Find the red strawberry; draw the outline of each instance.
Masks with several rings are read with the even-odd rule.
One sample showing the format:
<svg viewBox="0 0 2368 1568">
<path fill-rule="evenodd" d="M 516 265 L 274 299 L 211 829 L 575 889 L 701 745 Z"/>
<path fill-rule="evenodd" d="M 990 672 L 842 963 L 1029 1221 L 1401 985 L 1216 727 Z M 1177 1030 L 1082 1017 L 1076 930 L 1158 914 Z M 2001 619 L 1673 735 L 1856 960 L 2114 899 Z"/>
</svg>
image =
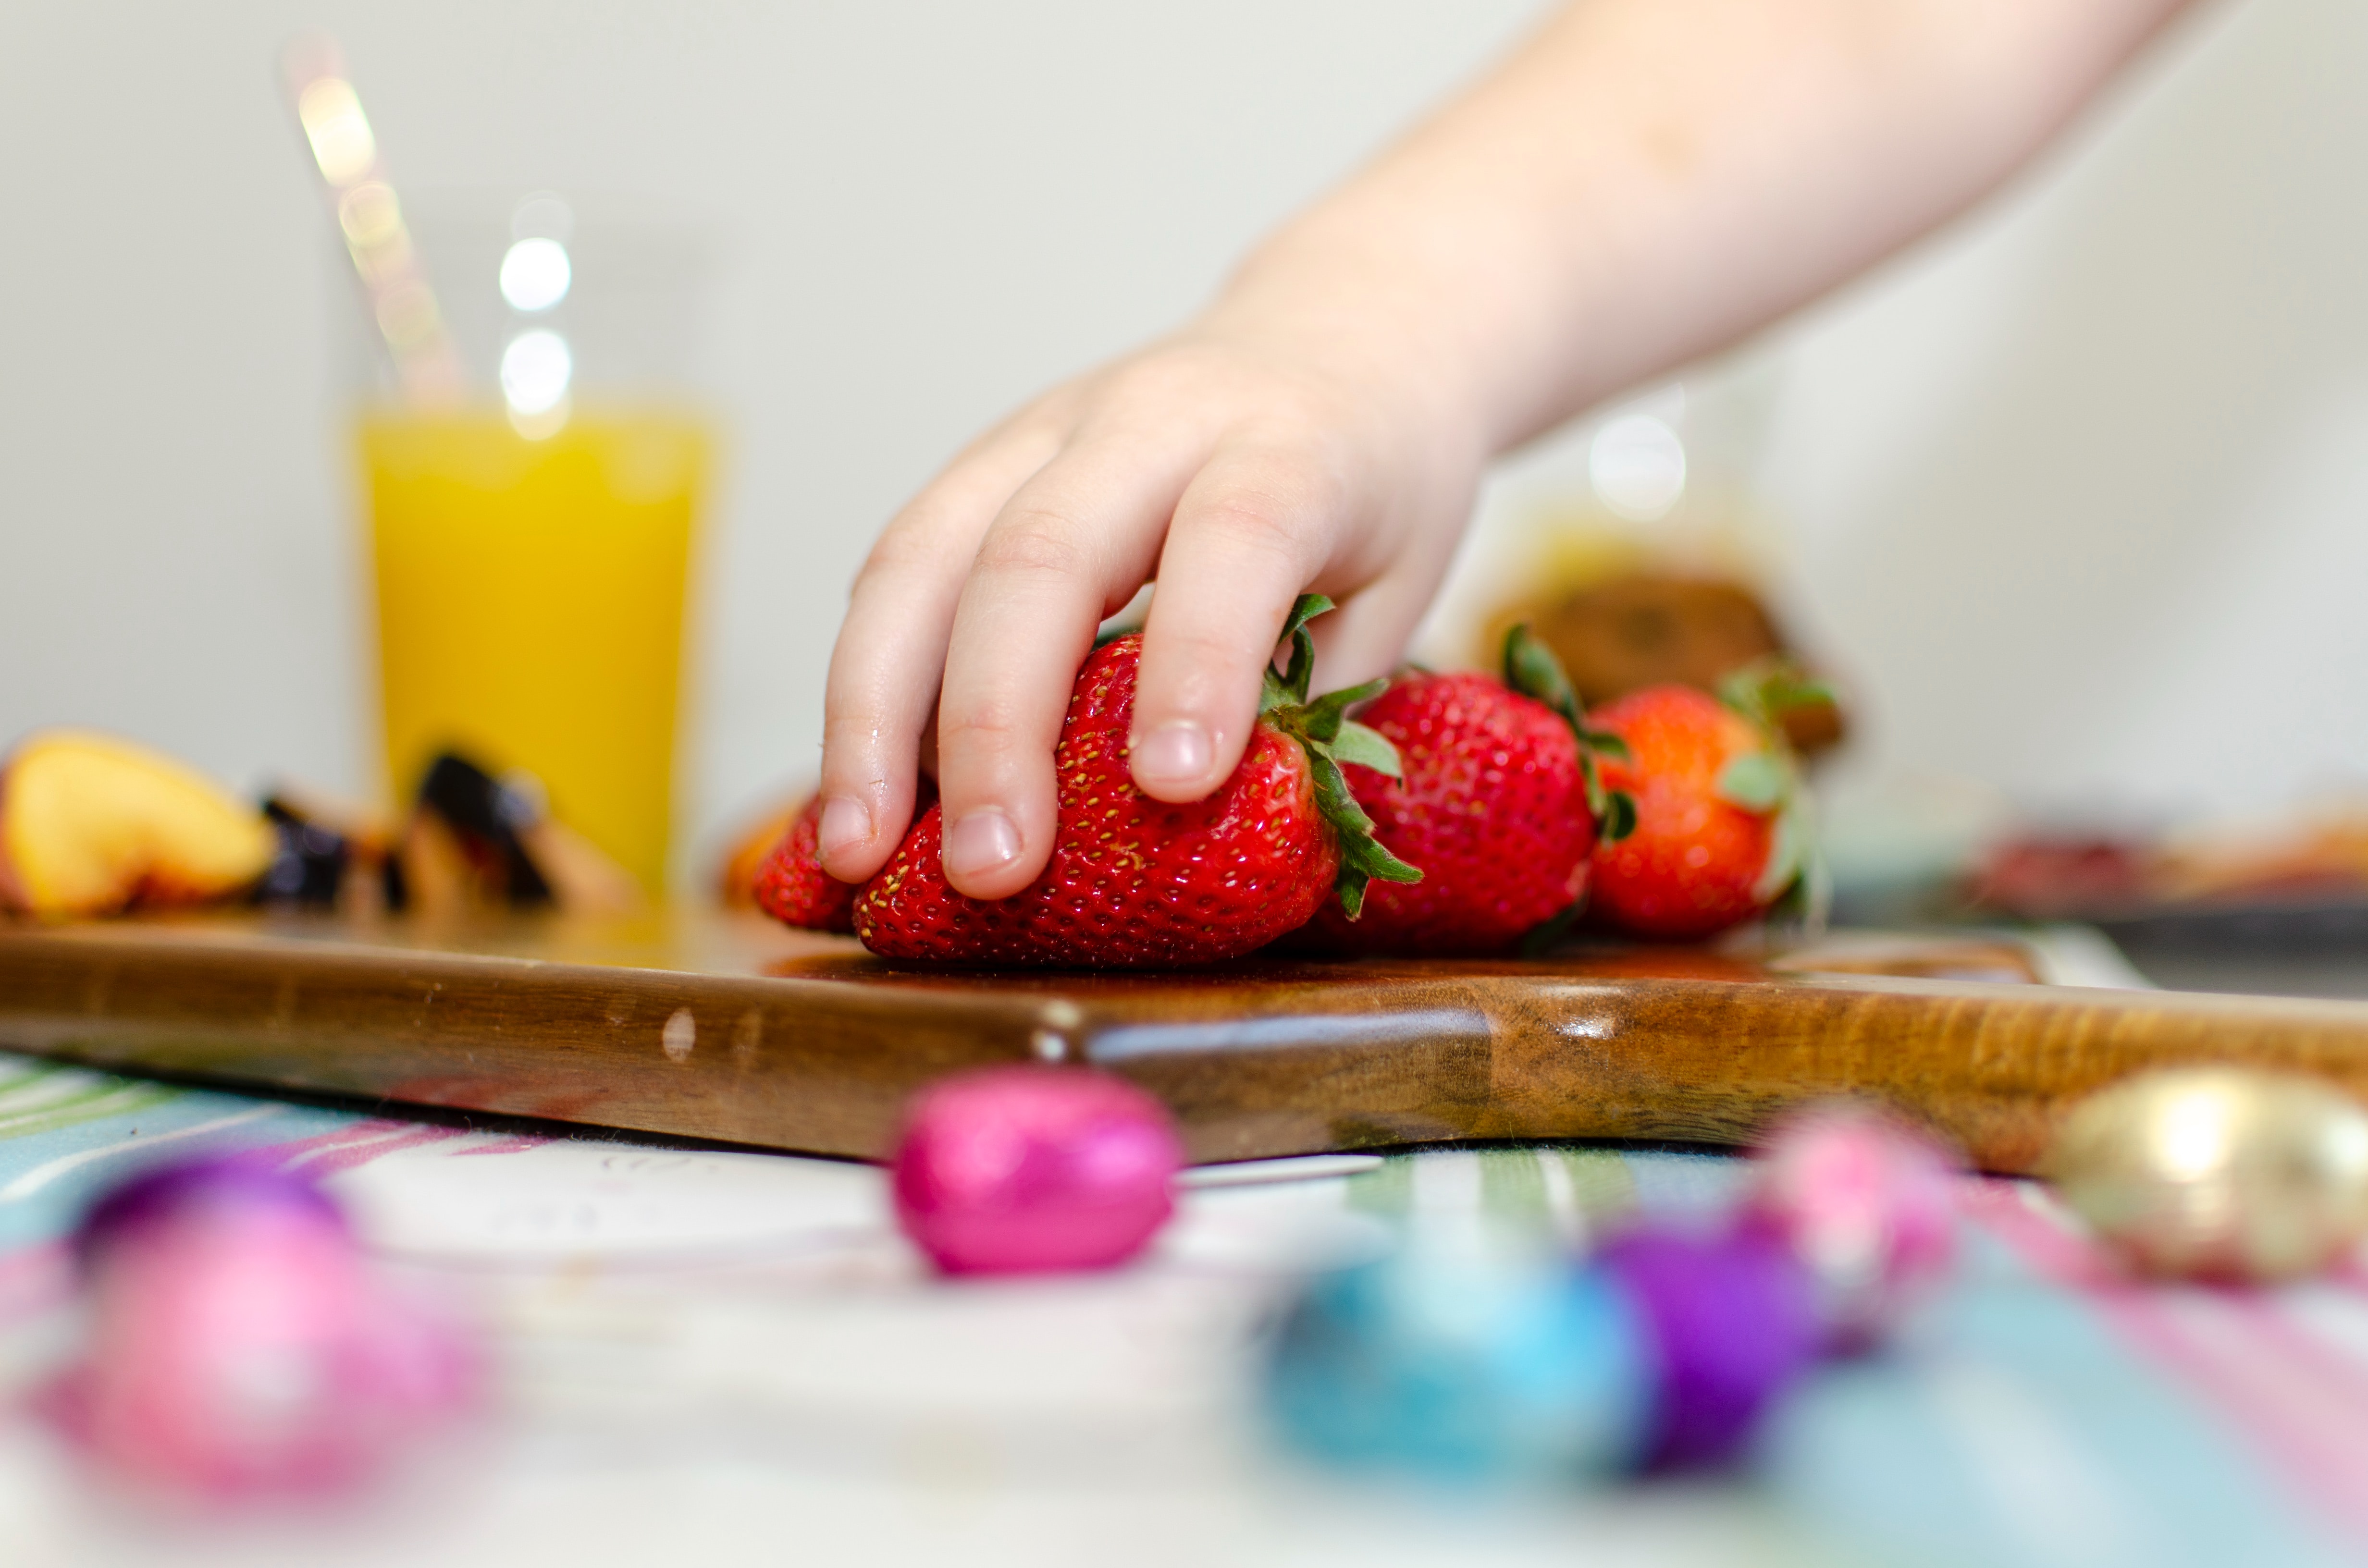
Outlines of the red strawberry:
<svg viewBox="0 0 2368 1568">
<path fill-rule="evenodd" d="M 1594 711 L 1592 723 L 1625 742 L 1628 758 L 1606 762 L 1605 782 L 1635 796 L 1636 827 L 1631 836 L 1597 852 L 1590 908 L 1635 936 L 1683 939 L 1709 936 L 1765 912 L 1799 881 L 1805 846 L 1799 812 L 1797 770 L 1771 715 L 1821 689 L 1782 670 L 1754 667 L 1730 681 L 1725 701 L 1691 687 L 1668 685 L 1638 689 Z"/>
<path fill-rule="evenodd" d="M 1389 851 L 1424 869 L 1420 884 L 1375 888 L 1353 925 L 1338 908 L 1320 910 L 1310 932 L 1317 947 L 1338 951 L 1422 955 L 1499 952 L 1573 905 L 1584 893 L 1600 812 L 1611 809 L 1593 774 L 1588 735 L 1577 726 L 1577 705 L 1551 653 L 1520 626 L 1507 638 L 1505 683 L 1474 673 L 1404 676 L 1360 712 L 1360 719 L 1393 744 L 1401 758 L 1402 778 L 1353 764 L 1344 770 L 1358 800 L 1375 821 L 1374 835 Z"/>
<path fill-rule="evenodd" d="M 766 913 L 791 926 L 846 934 L 853 932 L 852 909 L 859 887 L 834 879 L 819 865 L 817 835 L 822 801 L 818 795 L 807 801 L 759 869 L 753 886 L 754 902 Z M 918 781 L 916 808 L 926 809 L 936 801 L 935 782 L 924 775 Z"/>
<path fill-rule="evenodd" d="M 1142 796 L 1128 778 L 1127 744 L 1142 640 L 1128 635 L 1096 650 L 1080 673 L 1056 752 L 1059 800 L 1055 845 L 1046 872 L 1024 891 L 996 902 L 968 899 L 948 887 L 940 865 L 941 807 L 929 809 L 853 906 L 854 929 L 867 947 L 888 957 L 938 960 L 1155 968 L 1212 961 L 1247 954 L 1304 923 L 1335 891 L 1353 908 L 1369 880 L 1412 881 L 1420 875 L 1379 847 L 1340 775 L 1339 760 L 1391 763 L 1386 743 L 1344 718 L 1347 706 L 1373 695 L 1380 684 L 1306 702 L 1313 648 L 1303 623 L 1330 601 L 1304 596 L 1285 631 L 1293 644 L 1289 676 L 1269 676 L 1266 708 L 1235 773 L 1205 801 L 1178 806 Z"/>
</svg>

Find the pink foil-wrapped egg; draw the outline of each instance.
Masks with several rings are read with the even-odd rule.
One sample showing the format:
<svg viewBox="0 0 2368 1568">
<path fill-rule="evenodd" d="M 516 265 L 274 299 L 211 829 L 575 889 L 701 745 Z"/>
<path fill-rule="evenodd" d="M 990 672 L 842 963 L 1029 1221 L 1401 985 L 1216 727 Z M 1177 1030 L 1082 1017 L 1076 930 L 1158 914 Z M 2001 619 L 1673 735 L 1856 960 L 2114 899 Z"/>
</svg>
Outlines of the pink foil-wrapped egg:
<svg viewBox="0 0 2368 1568">
<path fill-rule="evenodd" d="M 960 1074 L 922 1090 L 910 1106 L 892 1170 L 895 1212 L 906 1234 L 948 1273 L 1013 1273 L 1097 1268 L 1122 1263 L 1144 1247 L 1171 1214 L 1170 1182 L 1183 1163 L 1183 1147 L 1167 1110 L 1156 1098 L 1121 1079 L 1086 1069 L 1014 1064 Z"/>
<path fill-rule="evenodd" d="M 1949 1272 L 1954 1255 L 1953 1157 L 1934 1139 L 1882 1109 L 1858 1102 L 1834 1101 L 1810 1107 L 1776 1124 L 1760 1151 L 1743 1222 L 1776 1234 L 1790 1245 L 1815 1278 L 1834 1349 L 1866 1349 L 1935 1290 Z"/>
<path fill-rule="evenodd" d="M 306 1183 L 234 1161 L 151 1172 L 98 1204 L 78 1239 L 90 1296 L 85 1357 L 51 1389 L 46 1406 L 57 1424 L 108 1471 L 135 1484 L 222 1502 L 339 1491 L 368 1479 L 410 1441 L 474 1403 L 481 1378 L 477 1355 L 456 1328 L 392 1290 L 371 1269 L 333 1204 Z"/>
</svg>

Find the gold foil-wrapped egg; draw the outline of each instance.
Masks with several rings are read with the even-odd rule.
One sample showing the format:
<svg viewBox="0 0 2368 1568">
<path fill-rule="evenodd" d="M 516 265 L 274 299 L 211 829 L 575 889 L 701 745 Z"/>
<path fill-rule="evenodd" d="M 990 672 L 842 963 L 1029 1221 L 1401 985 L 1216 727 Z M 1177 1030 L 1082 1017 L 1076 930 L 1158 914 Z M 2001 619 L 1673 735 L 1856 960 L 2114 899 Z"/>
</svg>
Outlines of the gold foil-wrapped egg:
<svg viewBox="0 0 2368 1568">
<path fill-rule="evenodd" d="M 2148 1073 L 2111 1086 L 2076 1107 L 2054 1142 L 2045 1169 L 2066 1201 L 2138 1270 L 2159 1276 L 2266 1282 L 2320 1270 L 2368 1228 L 2368 1112 L 2335 1086 L 2313 1077 L 2229 1068 L 2193 1068 Z"/>
</svg>

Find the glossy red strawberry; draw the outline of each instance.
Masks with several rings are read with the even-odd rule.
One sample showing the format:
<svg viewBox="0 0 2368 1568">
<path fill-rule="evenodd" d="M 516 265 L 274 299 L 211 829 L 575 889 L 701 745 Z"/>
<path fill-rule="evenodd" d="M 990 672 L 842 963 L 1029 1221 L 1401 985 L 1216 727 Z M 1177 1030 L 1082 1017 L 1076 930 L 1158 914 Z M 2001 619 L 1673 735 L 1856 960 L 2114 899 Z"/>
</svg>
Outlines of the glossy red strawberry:
<svg viewBox="0 0 2368 1568">
<path fill-rule="evenodd" d="M 1629 756 L 1605 764 L 1605 783 L 1634 795 L 1635 830 L 1620 843 L 1599 848 L 1592 875 L 1591 911 L 1634 936 L 1676 939 L 1704 937 L 1767 912 L 1799 879 L 1805 847 L 1799 819 L 1797 768 L 1769 718 L 1789 693 L 1819 690 L 1782 673 L 1754 672 L 1731 687 L 1736 699 L 1725 702 L 1694 687 L 1668 685 L 1634 691 L 1593 711 L 1591 722 L 1624 741 Z"/>
<path fill-rule="evenodd" d="M 853 932 L 852 911 L 859 886 L 837 881 L 823 869 L 818 858 L 818 832 L 821 801 L 818 795 L 805 801 L 781 839 L 761 865 L 753 886 L 754 900 L 764 912 L 785 924 L 798 927 L 845 934 Z M 916 809 L 926 810 L 936 799 L 935 782 L 924 775 L 919 780 Z"/>
<path fill-rule="evenodd" d="M 929 810 L 853 905 L 854 929 L 867 947 L 886 956 L 914 960 L 1102 967 L 1168 967 L 1243 956 L 1304 923 L 1335 892 L 1353 904 L 1371 878 L 1411 879 L 1417 874 L 1380 849 L 1342 779 L 1336 756 L 1388 763 L 1386 745 L 1343 716 L 1348 704 L 1372 695 L 1371 687 L 1305 701 L 1313 650 L 1303 622 L 1329 605 L 1312 595 L 1293 612 L 1291 675 L 1270 678 L 1268 706 L 1234 775 L 1204 801 L 1177 805 L 1144 797 L 1128 777 L 1127 748 L 1141 639 L 1125 636 L 1097 650 L 1080 673 L 1056 752 L 1058 810 L 1055 844 L 1046 872 L 1022 892 L 999 901 L 972 900 L 951 890 L 941 871 L 941 809 Z"/>
<path fill-rule="evenodd" d="M 1601 812 L 1611 809 L 1592 772 L 1588 738 L 1577 724 L 1577 704 L 1551 653 L 1520 627 L 1508 639 L 1505 682 L 1474 673 L 1404 676 L 1359 713 L 1360 720 L 1394 744 L 1401 764 L 1399 778 L 1352 764 L 1344 770 L 1382 845 L 1425 871 L 1419 884 L 1376 886 L 1354 923 L 1336 907 L 1318 912 L 1309 945 L 1335 951 L 1412 956 L 1500 952 L 1571 907 L 1584 893 Z"/>
</svg>

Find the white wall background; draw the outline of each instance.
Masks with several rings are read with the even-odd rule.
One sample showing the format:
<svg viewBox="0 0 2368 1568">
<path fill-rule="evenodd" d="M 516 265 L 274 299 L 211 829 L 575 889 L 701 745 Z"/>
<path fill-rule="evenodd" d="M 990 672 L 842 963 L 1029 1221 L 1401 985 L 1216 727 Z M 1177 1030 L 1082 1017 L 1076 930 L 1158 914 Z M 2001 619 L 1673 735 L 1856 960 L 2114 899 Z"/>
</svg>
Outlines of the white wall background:
<svg viewBox="0 0 2368 1568">
<path fill-rule="evenodd" d="M 333 328 L 346 304 L 271 69 L 279 43 L 307 25 L 338 33 L 400 183 L 651 193 L 715 219 L 727 243 L 713 303 L 712 381 L 732 429 L 731 485 L 712 540 L 691 824 L 706 833 L 812 767 L 822 670 L 845 584 L 876 524 L 969 433 L 1030 391 L 1157 329 L 1205 294 L 1243 245 L 1520 31 L 1532 0 L 1208 0 L 1160 6 L 1055 0 L 653 4 L 229 0 L 208 6 L 17 1 L 0 20 L 0 739 L 48 721 L 103 724 L 145 737 L 245 784 L 277 772 L 361 790 L 367 754 Z M 1983 214 L 1773 337 L 1776 395 L 1763 477 L 1815 639 L 1839 657 L 1868 713 L 1864 768 L 1967 774 L 2039 807 L 2258 808 L 2368 769 L 2368 14 L 2352 0 L 2255 0 L 2200 14 L 2048 165 Z M 1534 485 L 1558 472 L 1553 449 L 1523 467 Z"/>
<path fill-rule="evenodd" d="M 2346 0 L 2265 0 L 2199 14 L 2089 128 L 2000 209 L 1818 313 L 1788 336 L 1787 384 L 1769 441 L 1769 491 L 1798 532 L 1801 583 L 1877 720 L 1879 747 L 1897 761 L 1995 780 L 2028 807 L 2056 813 L 2266 811 L 2306 794 L 2368 782 L 2368 10 Z"/>
</svg>

